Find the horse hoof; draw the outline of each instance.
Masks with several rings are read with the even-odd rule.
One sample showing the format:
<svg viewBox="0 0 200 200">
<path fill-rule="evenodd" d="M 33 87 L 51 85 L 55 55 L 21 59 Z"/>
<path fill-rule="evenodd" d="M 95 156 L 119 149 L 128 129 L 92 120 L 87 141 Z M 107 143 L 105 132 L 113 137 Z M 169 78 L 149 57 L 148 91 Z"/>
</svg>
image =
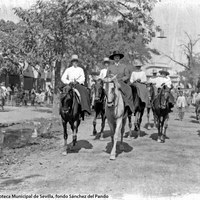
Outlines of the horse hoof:
<svg viewBox="0 0 200 200">
<path fill-rule="evenodd" d="M 130 141 L 132 138 L 129 136 L 127 139 Z"/>
<path fill-rule="evenodd" d="M 115 155 L 111 155 L 110 158 L 110 160 L 115 160 L 115 158 L 116 160 Z"/>
<path fill-rule="evenodd" d="M 159 143 L 162 143 L 162 140 L 161 139 L 157 139 L 158 144 Z"/>
<path fill-rule="evenodd" d="M 97 131 L 93 131 L 93 136 L 96 136 L 97 135 Z"/>
<path fill-rule="evenodd" d="M 100 141 L 104 141 L 104 138 L 102 137 L 100 137 Z"/>
<path fill-rule="evenodd" d="M 65 151 L 61 153 L 63 154 L 61 155 L 66 156 L 67 154 L 67 152 Z"/>
</svg>

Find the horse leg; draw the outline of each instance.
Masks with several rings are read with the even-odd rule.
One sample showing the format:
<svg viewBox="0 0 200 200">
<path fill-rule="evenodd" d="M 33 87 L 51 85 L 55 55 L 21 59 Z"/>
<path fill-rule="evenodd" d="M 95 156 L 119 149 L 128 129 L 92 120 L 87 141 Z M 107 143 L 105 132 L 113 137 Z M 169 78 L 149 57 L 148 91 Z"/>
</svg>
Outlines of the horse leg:
<svg viewBox="0 0 200 200">
<path fill-rule="evenodd" d="M 156 124 L 157 120 L 155 115 L 152 109 L 153 115 L 153 119 L 154 121 L 153 128 L 156 128 L 157 125 Z"/>
<path fill-rule="evenodd" d="M 138 126 L 139 128 L 139 132 L 140 132 L 142 131 L 140 130 L 142 119 L 144 112 L 145 107 L 143 108 L 142 109 L 139 116 L 139 122 Z M 140 134 L 141 133 L 139 133 L 139 134 Z"/>
<path fill-rule="evenodd" d="M 129 129 L 129 133 L 128 138 L 131 139 L 132 131 L 132 127 L 131 114 L 128 114 L 128 118 L 129 124 L 128 122 Z"/>
<path fill-rule="evenodd" d="M 122 119 L 122 125 L 121 132 L 121 136 L 120 149 L 122 152 L 124 150 L 123 141 L 123 136 L 125 131 L 125 127 L 128 115 L 127 117 L 127 115 L 123 117 L 125 118 Z"/>
<path fill-rule="evenodd" d="M 137 112 L 137 116 L 136 120 L 138 121 L 136 121 L 137 127 L 137 134 L 140 138 L 140 124 L 141 112 Z"/>
<path fill-rule="evenodd" d="M 106 117 L 104 112 L 102 112 L 101 115 L 102 122 L 101 125 L 100 138 L 100 140 L 104 140 L 103 135 L 103 133 L 105 126 Z"/>
<path fill-rule="evenodd" d="M 116 120 L 116 126 L 114 134 L 114 142 L 111 152 L 110 156 L 110 160 L 115 160 L 116 156 L 116 148 L 118 139 L 118 135 L 121 130 L 122 126 L 122 117 L 118 118 Z"/>
<path fill-rule="evenodd" d="M 67 130 L 67 123 L 63 120 L 62 119 L 62 123 L 64 131 L 64 147 L 62 155 L 67 155 L 67 141 L 68 137 Z"/>
<path fill-rule="evenodd" d="M 168 124 L 169 116 L 167 116 L 164 122 L 163 131 L 162 138 L 161 138 L 164 143 L 165 141 L 166 135 L 166 131 L 168 127 Z"/>
<path fill-rule="evenodd" d="M 161 143 L 162 142 L 161 139 L 161 120 L 159 116 L 158 123 L 158 135 L 157 142 Z"/>
<path fill-rule="evenodd" d="M 150 109 L 151 108 L 147 107 L 147 129 L 151 128 L 150 127 L 150 120 L 149 122 L 150 114 Z"/>
<path fill-rule="evenodd" d="M 75 146 L 77 142 L 77 138 L 78 128 L 80 124 L 80 119 L 78 119 L 74 122 L 74 126 L 73 137 L 73 146 Z"/>
<path fill-rule="evenodd" d="M 97 134 L 96 125 L 97 113 L 95 111 L 95 115 L 93 121 L 93 135 L 95 136 Z"/>
</svg>

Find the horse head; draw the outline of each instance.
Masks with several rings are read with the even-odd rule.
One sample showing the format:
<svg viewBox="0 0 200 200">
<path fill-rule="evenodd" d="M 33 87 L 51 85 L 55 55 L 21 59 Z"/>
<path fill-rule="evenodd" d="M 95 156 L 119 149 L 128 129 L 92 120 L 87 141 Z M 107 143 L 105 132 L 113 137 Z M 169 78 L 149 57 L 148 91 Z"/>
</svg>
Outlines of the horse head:
<svg viewBox="0 0 200 200">
<path fill-rule="evenodd" d="M 111 77 L 104 78 L 104 80 L 103 80 L 105 84 L 105 90 L 107 102 L 107 106 L 110 107 L 114 106 L 115 105 L 116 93 L 116 89 L 120 88 L 119 87 L 118 80 L 117 82 L 116 76 Z"/>
<path fill-rule="evenodd" d="M 168 106 L 170 94 L 170 90 L 165 84 L 160 90 L 160 95 L 159 93 L 160 97 L 160 105 L 161 109 L 166 109 Z"/>
<path fill-rule="evenodd" d="M 93 84 L 93 88 L 94 98 L 95 102 L 99 102 L 103 101 L 105 93 L 104 91 L 103 84 L 103 80 L 99 79 L 97 81 L 96 79 L 94 86 Z"/>
<path fill-rule="evenodd" d="M 150 102 L 152 102 L 155 96 L 155 92 L 153 84 L 147 84 L 148 95 L 149 101 Z"/>
<path fill-rule="evenodd" d="M 71 110 L 73 103 L 73 98 L 74 94 L 73 87 L 70 83 L 69 85 L 66 85 L 63 89 L 61 96 L 61 104 L 62 108 L 66 111 L 64 112 L 69 112 Z"/>
</svg>

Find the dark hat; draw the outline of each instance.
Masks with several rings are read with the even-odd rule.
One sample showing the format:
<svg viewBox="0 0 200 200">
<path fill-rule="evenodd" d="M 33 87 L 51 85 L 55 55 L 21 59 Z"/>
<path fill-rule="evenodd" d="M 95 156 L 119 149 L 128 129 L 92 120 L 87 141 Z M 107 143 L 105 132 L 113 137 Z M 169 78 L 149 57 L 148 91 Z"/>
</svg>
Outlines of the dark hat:
<svg viewBox="0 0 200 200">
<path fill-rule="evenodd" d="M 114 53 L 109 57 L 109 59 L 114 60 L 114 56 L 119 56 L 121 60 L 124 56 L 124 55 L 117 51 L 112 52 Z"/>
<path fill-rule="evenodd" d="M 160 74 L 169 75 L 169 72 L 165 70 L 160 70 L 159 72 Z"/>
</svg>

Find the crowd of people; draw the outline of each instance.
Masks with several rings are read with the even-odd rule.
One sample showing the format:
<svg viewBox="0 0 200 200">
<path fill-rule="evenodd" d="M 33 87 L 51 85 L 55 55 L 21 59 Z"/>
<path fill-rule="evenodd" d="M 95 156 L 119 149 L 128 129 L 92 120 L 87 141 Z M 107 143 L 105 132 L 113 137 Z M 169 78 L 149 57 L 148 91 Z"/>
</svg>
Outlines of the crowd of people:
<svg viewBox="0 0 200 200">
<path fill-rule="evenodd" d="M 36 90 L 34 87 L 30 90 L 25 90 L 18 85 L 19 84 L 13 85 L 8 85 L 6 88 L 5 83 L 6 82 L 2 82 L 0 85 L 0 103 L 2 106 L 2 107 L 6 105 L 15 106 L 27 106 L 32 105 L 30 106 L 45 104 L 43 103 L 49 104 L 53 104 L 53 90 L 51 86 L 49 85 L 46 91 L 41 89 Z"/>
</svg>

